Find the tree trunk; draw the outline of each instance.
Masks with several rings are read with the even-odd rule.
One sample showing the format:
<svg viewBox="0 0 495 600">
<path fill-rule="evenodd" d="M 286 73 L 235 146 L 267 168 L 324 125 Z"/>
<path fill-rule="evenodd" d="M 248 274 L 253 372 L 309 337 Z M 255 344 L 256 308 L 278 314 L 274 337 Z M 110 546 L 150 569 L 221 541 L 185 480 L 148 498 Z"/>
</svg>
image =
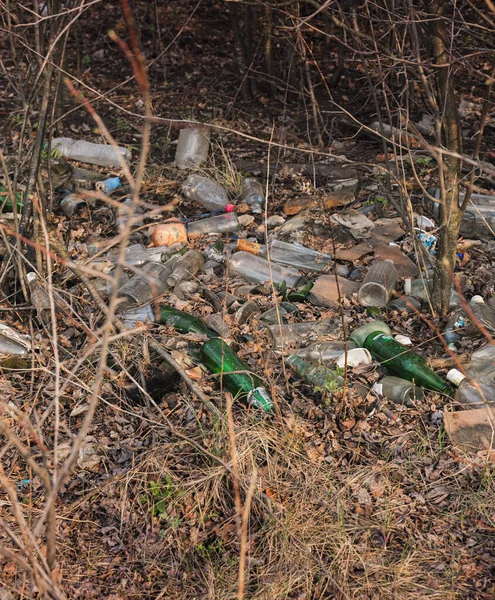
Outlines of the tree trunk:
<svg viewBox="0 0 495 600">
<path fill-rule="evenodd" d="M 433 306 L 441 316 L 445 316 L 449 309 L 452 280 L 455 266 L 457 240 L 464 210 L 459 203 L 459 187 L 462 165 L 462 160 L 448 156 L 438 155 L 440 187 L 442 191 L 439 216 L 439 228 L 438 261 L 435 269 L 433 285 Z M 461 154 L 462 150 L 461 135 L 456 101 L 454 94 L 453 76 L 449 62 L 448 48 L 450 47 L 449 38 L 441 3 L 434 2 L 430 5 L 434 18 L 431 25 L 432 55 L 435 66 L 437 89 L 437 99 L 442 125 L 442 139 L 446 148 L 450 151 Z"/>
</svg>

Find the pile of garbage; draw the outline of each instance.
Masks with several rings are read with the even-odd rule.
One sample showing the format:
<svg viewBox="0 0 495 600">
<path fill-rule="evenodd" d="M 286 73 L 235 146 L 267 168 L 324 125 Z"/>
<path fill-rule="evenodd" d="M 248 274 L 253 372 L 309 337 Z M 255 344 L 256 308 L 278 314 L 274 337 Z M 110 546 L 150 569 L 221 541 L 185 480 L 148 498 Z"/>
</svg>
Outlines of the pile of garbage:
<svg viewBox="0 0 495 600">
<path fill-rule="evenodd" d="M 340 391 L 354 370 L 365 365 L 377 365 L 381 377 L 371 385 L 354 384 L 358 394 L 375 394 L 407 407 L 425 401 L 425 393 L 436 392 L 452 399 L 454 407 L 479 408 L 490 412 L 495 396 L 495 351 L 490 343 L 473 353 L 470 363 L 439 376 L 404 334 L 395 334 L 381 318 L 385 314 L 418 315 L 430 297 L 436 240 L 434 220 L 422 214 L 416 215 L 417 238 L 425 247 L 421 269 L 413 259 L 417 254 L 412 236 L 404 230 L 400 218 L 393 216 L 370 219 L 373 206 L 352 207 L 358 176 L 355 166 L 311 165 L 312 169 L 330 180 L 323 197 L 305 196 L 288 199 L 278 215 L 268 215 L 262 165 L 242 165 L 237 198 L 201 170 L 209 154 L 210 129 L 197 127 L 180 131 L 175 161 L 183 199 L 207 212 L 198 217 L 148 218 L 146 211 L 127 195 L 119 177 L 79 168 L 71 169 L 73 189 L 58 185 L 61 212 L 69 219 L 75 219 L 82 207 L 93 206 L 101 199 L 109 200 L 114 212 L 116 236 L 105 239 L 93 237 L 68 249 L 80 257 L 74 262 L 92 273 L 91 285 L 102 297 L 116 301 L 118 320 L 129 329 L 146 322 L 173 328 L 180 333 L 197 334 L 196 343 L 188 345 L 189 359 L 205 373 L 221 375 L 215 379 L 236 401 L 271 414 L 280 400 L 259 374 L 232 349 L 247 340 L 246 324 L 261 334 L 274 354 L 283 357 L 289 376 L 300 379 L 328 398 Z M 444 347 L 455 357 L 461 339 L 495 332 L 495 306 L 476 295 L 466 304 L 453 286 L 451 297 L 452 312 L 443 330 Z M 51 141 L 50 156 L 115 169 L 126 168 L 132 159 L 128 149 L 60 138 Z M 466 235 L 490 236 L 495 212 L 495 197 L 477 195 L 462 225 Z M 50 294 L 33 271 L 27 277 L 31 300 L 41 321 L 47 322 L 51 315 Z M 30 343 L 10 327 L 0 327 L 0 353 L 6 356 L 26 356 Z M 317 320 L 300 321 L 308 304 L 338 315 Z M 346 309 L 360 306 L 362 322 L 346 336 Z M 214 310 L 202 318 L 180 309 L 191 305 L 200 298 Z M 11 199 L 4 187 L 3 213 L 13 210 Z M 127 248 L 119 247 L 123 234 L 129 234 Z M 63 299 L 54 294 L 56 310 L 63 305 Z M 16 200 L 18 211 L 22 210 L 21 195 Z M 354 266 L 363 257 L 366 268 Z M 435 218 L 435 205 L 430 203 L 430 215 Z M 291 165 L 302 170 L 308 165 Z"/>
</svg>

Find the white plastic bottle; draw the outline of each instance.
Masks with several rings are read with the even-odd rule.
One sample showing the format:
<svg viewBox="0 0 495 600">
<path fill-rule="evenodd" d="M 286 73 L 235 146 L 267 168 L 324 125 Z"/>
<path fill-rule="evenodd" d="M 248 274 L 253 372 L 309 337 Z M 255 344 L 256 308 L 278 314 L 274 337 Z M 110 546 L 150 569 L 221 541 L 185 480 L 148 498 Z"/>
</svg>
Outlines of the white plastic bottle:
<svg viewBox="0 0 495 600">
<path fill-rule="evenodd" d="M 105 167 L 121 167 L 120 156 L 128 166 L 129 166 L 132 156 L 128 149 L 121 147 L 114 148 L 113 146 L 104 144 L 98 144 L 82 140 L 77 141 L 70 138 L 54 138 L 51 143 L 51 149 L 56 151 L 64 158 Z"/>
</svg>

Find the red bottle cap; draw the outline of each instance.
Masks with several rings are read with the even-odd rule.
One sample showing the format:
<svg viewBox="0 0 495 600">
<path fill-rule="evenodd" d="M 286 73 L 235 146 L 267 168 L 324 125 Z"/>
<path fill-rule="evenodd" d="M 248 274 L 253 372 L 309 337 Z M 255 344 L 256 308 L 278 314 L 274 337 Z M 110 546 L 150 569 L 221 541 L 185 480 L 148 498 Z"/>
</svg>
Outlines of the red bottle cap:
<svg viewBox="0 0 495 600">
<path fill-rule="evenodd" d="M 225 206 L 225 212 L 228 213 L 235 212 L 236 206 L 232 204 L 229 204 Z"/>
</svg>

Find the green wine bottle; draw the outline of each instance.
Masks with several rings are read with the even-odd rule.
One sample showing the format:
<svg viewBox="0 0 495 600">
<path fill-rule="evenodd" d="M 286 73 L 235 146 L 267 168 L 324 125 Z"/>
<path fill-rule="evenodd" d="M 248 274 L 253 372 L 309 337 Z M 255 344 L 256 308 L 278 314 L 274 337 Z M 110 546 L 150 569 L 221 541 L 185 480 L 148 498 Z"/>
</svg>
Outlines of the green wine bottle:
<svg viewBox="0 0 495 600">
<path fill-rule="evenodd" d="M 219 334 L 209 329 L 199 318 L 192 316 L 185 312 L 179 310 L 167 305 L 161 305 L 159 311 L 157 322 L 164 325 L 169 325 L 181 332 L 186 333 L 197 333 L 206 335 L 210 338 L 217 338 Z"/>
<path fill-rule="evenodd" d="M 450 386 L 430 369 L 427 365 L 426 361 L 419 355 L 409 350 L 389 335 L 379 331 L 376 331 L 369 334 L 364 341 L 363 347 L 368 349 L 373 357 L 377 360 L 388 370 L 402 378 L 412 381 L 417 385 L 446 394 L 450 392 Z"/>
<path fill-rule="evenodd" d="M 218 338 L 209 341 L 203 345 L 200 352 L 203 363 L 208 369 L 214 373 L 222 375 L 222 384 L 233 394 L 234 398 L 244 400 L 246 403 L 262 409 L 267 412 L 273 410 L 273 403 L 271 398 L 267 391 L 263 386 L 261 379 L 253 373 L 250 367 L 235 354 L 225 342 Z"/>
<path fill-rule="evenodd" d="M 332 392 L 342 387 L 344 383 L 344 379 L 333 370 L 323 365 L 316 365 L 305 360 L 296 355 L 291 355 L 285 360 L 286 364 L 294 367 L 296 373 L 316 387 Z"/>
<path fill-rule="evenodd" d="M 13 212 L 13 207 L 12 200 L 7 189 L 4 187 L 0 186 L 0 208 L 3 205 L 1 212 Z M 22 212 L 23 208 L 22 194 L 18 192 L 16 194 L 16 204 L 17 212 L 20 213 Z"/>
</svg>

